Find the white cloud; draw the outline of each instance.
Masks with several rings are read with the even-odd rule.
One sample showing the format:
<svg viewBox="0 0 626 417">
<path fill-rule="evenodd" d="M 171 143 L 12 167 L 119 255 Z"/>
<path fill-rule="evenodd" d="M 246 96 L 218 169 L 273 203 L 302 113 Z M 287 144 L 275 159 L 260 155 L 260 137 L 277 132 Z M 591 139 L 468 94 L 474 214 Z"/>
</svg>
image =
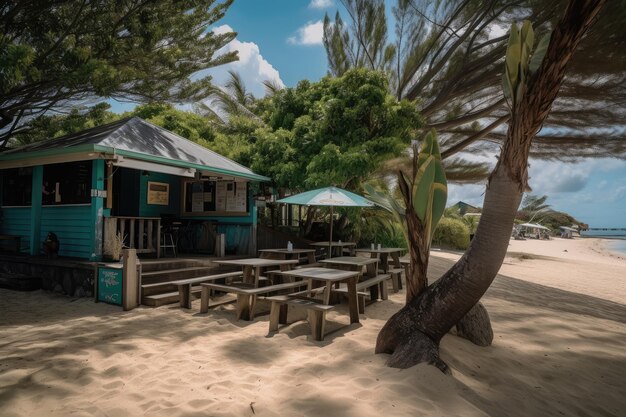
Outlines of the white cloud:
<svg viewBox="0 0 626 417">
<path fill-rule="evenodd" d="M 235 39 L 222 48 L 218 53 L 225 53 L 233 51 L 238 51 L 239 60 L 231 63 L 208 70 L 208 74 L 212 75 L 214 84 L 219 85 L 223 85 L 228 78 L 228 71 L 231 70 L 237 71 L 241 76 L 247 89 L 251 91 L 256 97 L 261 97 L 266 93 L 262 81 L 269 80 L 273 81 L 281 86 L 285 86 L 278 71 L 261 55 L 259 47 L 255 42 L 243 42 L 237 39 Z M 214 33 L 219 34 L 234 31 L 229 25 L 223 25 L 213 29 Z"/>
<path fill-rule="evenodd" d="M 319 9 L 323 9 L 327 8 L 332 7 L 334 3 L 333 0 L 312 0 L 309 5 L 309 8 Z"/>
<path fill-rule="evenodd" d="M 296 45 L 321 45 L 323 41 L 323 22 L 319 20 L 315 22 L 310 22 L 305 25 L 297 30 L 295 35 L 288 38 L 287 41 L 288 43 Z"/>
</svg>

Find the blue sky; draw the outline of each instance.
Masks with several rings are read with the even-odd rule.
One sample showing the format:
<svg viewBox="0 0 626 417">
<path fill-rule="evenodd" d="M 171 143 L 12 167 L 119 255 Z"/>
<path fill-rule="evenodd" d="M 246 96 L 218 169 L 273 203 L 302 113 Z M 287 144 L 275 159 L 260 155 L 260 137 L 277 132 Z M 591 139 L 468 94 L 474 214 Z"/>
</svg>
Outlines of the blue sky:
<svg viewBox="0 0 626 417">
<path fill-rule="evenodd" d="M 226 49 L 239 51 L 240 61 L 209 71 L 218 85 L 224 82 L 228 69 L 235 69 L 241 74 L 249 89 L 257 96 L 263 96 L 262 80 L 271 79 L 288 87 L 293 87 L 302 79 L 317 80 L 326 75 L 327 69 L 326 55 L 321 41 L 321 22 L 326 12 L 333 18 L 338 8 L 336 0 L 236 0 L 225 16 L 216 26 L 216 31 L 234 30 L 239 35 Z M 549 195 L 548 203 L 555 209 L 569 213 L 594 227 L 626 227 L 626 161 L 613 158 L 583 160 L 575 164 L 568 164 L 552 161 L 530 161 L 530 185 L 534 194 Z M 462 200 L 474 205 L 482 206 L 484 184 L 450 186 L 449 204 Z M 128 110 L 132 105 L 113 104 L 114 111 Z M 495 156 L 491 162 L 495 163 Z"/>
</svg>

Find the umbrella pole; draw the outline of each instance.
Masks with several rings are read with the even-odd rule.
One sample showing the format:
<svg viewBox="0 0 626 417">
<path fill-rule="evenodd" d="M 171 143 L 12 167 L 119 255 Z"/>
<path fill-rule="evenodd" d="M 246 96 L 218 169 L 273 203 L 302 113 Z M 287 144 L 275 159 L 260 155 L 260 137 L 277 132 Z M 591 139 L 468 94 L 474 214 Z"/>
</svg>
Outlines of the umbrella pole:
<svg viewBox="0 0 626 417">
<path fill-rule="evenodd" d="M 333 226 L 333 216 L 334 206 L 331 205 L 330 208 L 330 227 L 329 246 L 329 258 L 332 258 L 332 246 Z"/>
</svg>

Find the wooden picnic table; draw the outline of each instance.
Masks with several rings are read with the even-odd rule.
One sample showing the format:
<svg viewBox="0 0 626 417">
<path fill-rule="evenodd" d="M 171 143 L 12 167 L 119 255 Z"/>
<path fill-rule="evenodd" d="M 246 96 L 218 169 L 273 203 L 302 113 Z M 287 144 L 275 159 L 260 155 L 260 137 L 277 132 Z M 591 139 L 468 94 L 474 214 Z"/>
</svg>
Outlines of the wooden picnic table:
<svg viewBox="0 0 626 417">
<path fill-rule="evenodd" d="M 334 248 L 339 248 L 338 253 L 339 256 L 342 256 L 344 247 L 351 248 L 351 255 L 354 251 L 354 247 L 356 247 L 356 242 L 342 242 L 334 241 L 329 243 L 327 240 L 322 242 L 316 242 L 309 244 L 312 246 L 324 248 L 329 248 L 329 255 Z"/>
<path fill-rule="evenodd" d="M 362 273 L 363 267 L 366 267 L 367 276 L 372 277 L 377 276 L 379 258 L 370 258 L 346 256 L 338 257 L 321 260 L 320 262 L 335 268 L 359 272 Z"/>
<path fill-rule="evenodd" d="M 401 264 L 400 259 L 401 254 L 407 250 L 403 248 L 382 248 L 378 249 L 364 248 L 360 248 L 355 250 L 357 252 L 366 253 L 370 253 L 372 258 L 380 258 L 380 267 L 384 273 L 388 273 L 390 268 L 389 265 L 389 257 L 391 256 L 393 263 L 394 268 L 402 268 Z"/>
<path fill-rule="evenodd" d="M 306 257 L 308 263 L 312 264 L 316 262 L 315 255 L 316 249 L 293 249 L 290 251 L 286 249 L 282 248 L 280 249 L 265 249 L 259 250 L 259 257 L 265 259 L 278 259 L 283 260 L 298 259 L 302 257 Z"/>
<path fill-rule="evenodd" d="M 259 285 L 259 281 L 263 268 L 274 267 L 279 267 L 281 271 L 285 271 L 298 264 L 298 260 L 282 260 L 258 258 L 244 258 L 246 259 L 214 260 L 213 262 L 219 265 L 230 265 L 241 266 L 243 270 L 243 281 L 247 284 L 252 284 L 256 289 Z"/>
<path fill-rule="evenodd" d="M 356 286 L 360 273 L 357 271 L 347 271 L 330 268 L 316 267 L 303 268 L 286 271 L 279 273 L 292 277 L 301 278 L 308 281 L 307 293 L 310 295 L 313 288 L 313 281 L 320 281 L 325 283 L 325 287 L 323 296 L 325 305 L 329 303 L 330 295 L 333 284 L 337 284 L 343 282 L 347 283 L 350 320 L 351 323 L 359 323 L 359 318 L 357 292 Z"/>
</svg>

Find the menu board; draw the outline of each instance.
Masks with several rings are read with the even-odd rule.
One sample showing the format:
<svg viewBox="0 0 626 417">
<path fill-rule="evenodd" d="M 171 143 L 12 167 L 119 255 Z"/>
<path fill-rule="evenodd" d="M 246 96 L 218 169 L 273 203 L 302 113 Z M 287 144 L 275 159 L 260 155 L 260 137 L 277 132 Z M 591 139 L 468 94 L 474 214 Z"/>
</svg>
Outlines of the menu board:
<svg viewBox="0 0 626 417">
<path fill-rule="evenodd" d="M 247 212 L 246 208 L 247 206 L 247 182 L 235 182 L 235 192 L 233 197 L 234 203 L 233 202 L 234 210 L 232 211 L 241 212 Z"/>
<path fill-rule="evenodd" d="M 97 300 L 111 304 L 122 305 L 122 282 L 123 272 L 121 268 L 99 267 L 98 270 L 98 283 L 97 290 L 98 288 Z"/>
<path fill-rule="evenodd" d="M 226 200 L 226 195 L 227 183 L 221 181 L 217 182 L 216 189 L 216 200 L 215 211 L 227 211 Z"/>
<path fill-rule="evenodd" d="M 247 203 L 248 185 L 245 181 L 191 181 L 185 184 L 185 192 L 184 211 L 187 213 L 205 213 L 220 212 L 225 213 L 247 213 L 248 209 Z"/>
<path fill-rule="evenodd" d="M 148 185 L 147 196 L 147 204 L 160 205 L 169 205 L 169 183 L 153 182 L 149 181 L 147 185 Z"/>
</svg>

